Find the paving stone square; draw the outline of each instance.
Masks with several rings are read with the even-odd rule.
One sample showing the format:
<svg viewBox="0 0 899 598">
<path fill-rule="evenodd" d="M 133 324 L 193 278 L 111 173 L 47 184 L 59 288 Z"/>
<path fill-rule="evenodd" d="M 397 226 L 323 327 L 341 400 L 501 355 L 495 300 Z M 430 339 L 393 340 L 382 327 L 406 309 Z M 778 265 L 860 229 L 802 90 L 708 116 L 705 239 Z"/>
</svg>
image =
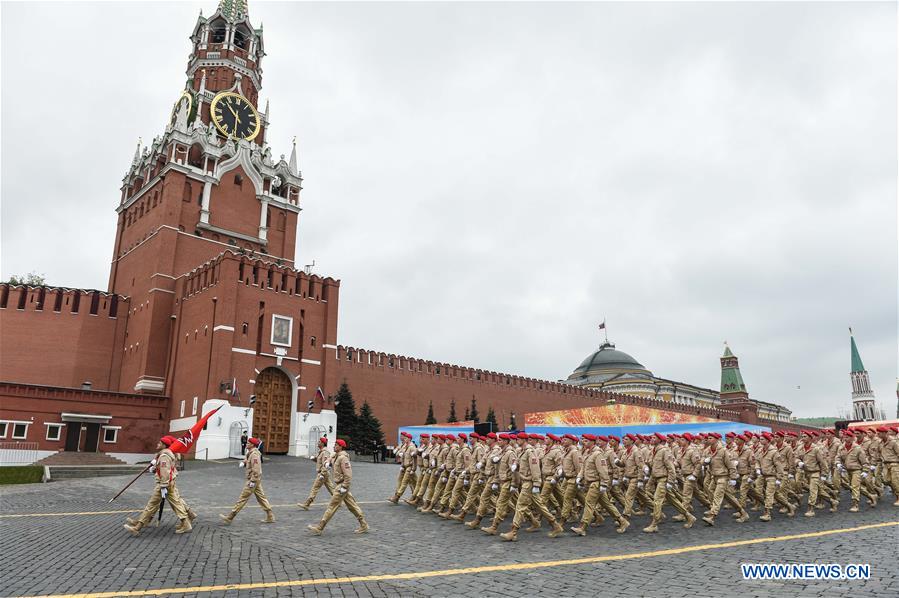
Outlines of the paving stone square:
<svg viewBox="0 0 899 598">
<path fill-rule="evenodd" d="M 578 596 L 657 596 L 738 595 L 745 598 L 768 596 L 899 596 L 899 513 L 889 492 L 876 508 L 849 514 L 847 497 L 837 514 L 823 512 L 814 518 L 777 516 L 773 522 L 736 524 L 725 511 L 714 529 L 698 523 L 691 531 L 667 522 L 656 535 L 640 533 L 648 517 L 635 517 L 627 534 L 617 535 L 609 521 L 580 538 L 571 534 L 552 540 L 543 533 L 523 534 L 512 544 L 385 500 L 393 492 L 398 465 L 354 462 L 353 490 L 373 529 L 366 535 L 352 534 L 357 522 L 346 510 L 339 511 L 320 538 L 307 533 L 306 525 L 319 521 L 328 495 L 324 489 L 308 513 L 296 507 L 310 488 L 315 465 L 306 459 L 266 457 L 263 482 L 278 521 L 271 525 L 259 523 L 263 513 L 253 502 L 229 525 L 222 525 L 217 515 L 227 512 L 241 490 L 245 472 L 235 462 L 189 462 L 177 481 L 182 494 L 199 515 L 191 534 L 174 535 L 175 517 L 167 507 L 160 526 L 147 528 L 136 538 L 122 528 L 125 517 L 143 507 L 153 483 L 146 475 L 111 505 L 107 502 L 130 478 L 120 476 L 5 487 L 0 491 L 0 560 L 3 564 L 2 596 L 75 595 L 280 596 L 468 596 L 489 592 L 490 596 L 555 595 Z M 865 581 L 743 581 L 740 563 L 869 563 L 872 577 Z"/>
</svg>

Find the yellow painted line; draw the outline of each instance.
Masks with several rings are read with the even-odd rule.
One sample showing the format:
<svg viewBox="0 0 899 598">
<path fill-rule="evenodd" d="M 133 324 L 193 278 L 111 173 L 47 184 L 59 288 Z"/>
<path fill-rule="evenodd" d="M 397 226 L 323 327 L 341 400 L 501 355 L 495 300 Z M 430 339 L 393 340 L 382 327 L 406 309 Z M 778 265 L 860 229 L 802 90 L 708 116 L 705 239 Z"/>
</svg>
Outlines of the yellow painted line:
<svg viewBox="0 0 899 598">
<path fill-rule="evenodd" d="M 142 508 L 134 508 L 132 509 L 97 511 L 74 512 L 36 513 L 4 514 L 0 515 L 0 519 L 9 518 L 42 517 L 59 516 L 82 516 L 101 515 L 131 513 L 141 512 Z M 233 506 L 223 506 L 197 507 L 213 510 L 230 510 Z M 283 508 L 291 507 L 298 508 L 296 503 L 278 504 L 271 505 L 272 507 Z M 357 501 L 358 504 L 379 504 L 389 502 L 385 500 L 380 501 Z M 310 507 L 325 507 L 329 503 L 313 503 Z M 248 505 L 244 508 L 259 508 L 258 504 Z"/>
<path fill-rule="evenodd" d="M 563 560 L 522 563 L 378 575 L 247 583 L 206 586 L 164 588 L 145 590 L 72 594 L 45 595 L 40 598 L 112 598 L 122 596 L 145 596 L 242 590 L 345 584 L 386 581 L 395 581 L 497 572 L 517 571 L 657 557 L 759 544 L 820 537 L 899 525 L 897 521 L 815 532 L 691 546 L 647 552 L 597 556 Z"/>
</svg>

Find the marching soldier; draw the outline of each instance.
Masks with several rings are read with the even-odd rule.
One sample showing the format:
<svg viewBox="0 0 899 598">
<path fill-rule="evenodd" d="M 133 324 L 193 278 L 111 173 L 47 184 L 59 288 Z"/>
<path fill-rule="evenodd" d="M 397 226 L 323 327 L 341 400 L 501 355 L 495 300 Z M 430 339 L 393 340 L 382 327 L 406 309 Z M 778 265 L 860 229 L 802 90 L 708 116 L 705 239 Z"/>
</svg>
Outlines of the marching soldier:
<svg viewBox="0 0 899 598">
<path fill-rule="evenodd" d="M 430 512 L 437 514 L 441 513 L 447 507 L 451 497 L 452 491 L 455 485 L 457 476 L 457 456 L 460 450 L 460 444 L 455 443 L 458 439 L 455 435 L 451 434 L 446 435 L 448 449 L 444 458 L 444 470 L 443 475 L 440 481 L 443 485 L 439 492 L 435 492 L 435 497 L 433 506 Z"/>
<path fill-rule="evenodd" d="M 420 473 L 418 480 L 413 490 L 412 499 L 404 499 L 404 502 L 409 505 L 414 506 L 420 501 L 428 485 L 431 476 L 430 459 L 431 451 L 435 444 L 436 440 L 431 438 L 429 434 L 425 433 L 420 435 L 420 445 L 417 450 L 416 457 L 417 468 Z"/>
<path fill-rule="evenodd" d="M 408 486 L 414 490 L 416 485 L 416 458 L 417 448 L 412 442 L 412 435 L 406 432 L 402 432 L 401 435 L 403 439 L 402 444 L 395 453 L 400 460 L 401 466 L 396 489 L 394 495 L 388 501 L 396 505 Z"/>
<path fill-rule="evenodd" d="M 738 475 L 737 470 L 738 461 L 733 454 L 720 444 L 720 435 L 714 434 L 707 438 L 707 451 L 704 461 L 712 478 L 712 484 L 713 493 L 711 506 L 703 518 L 703 522 L 710 526 L 714 525 L 715 518 L 718 514 L 725 499 L 737 510 L 738 515 L 737 521 L 741 523 L 748 521 L 749 516 L 734 496 L 731 489 L 736 487 Z"/>
<path fill-rule="evenodd" d="M 687 432 L 681 436 L 680 442 L 681 448 L 679 458 L 680 471 L 683 478 L 681 498 L 683 505 L 689 512 L 693 512 L 692 500 L 695 493 L 700 502 L 710 507 L 711 505 L 699 484 L 702 466 L 702 456 L 700 446 L 692 444 L 694 439 L 700 439 Z M 678 514 L 671 519 L 674 521 L 685 521 L 685 516 Z"/>
<path fill-rule="evenodd" d="M 623 481 L 625 488 L 625 500 L 624 509 L 622 514 L 626 517 L 643 514 L 643 510 L 633 511 L 633 503 L 636 497 L 644 507 L 649 505 L 642 490 L 645 464 L 641 447 L 637 443 L 639 439 L 634 434 L 627 434 L 623 440 L 624 448 L 621 456 Z"/>
<path fill-rule="evenodd" d="M 186 508 L 176 488 L 175 481 L 177 475 L 175 454 L 169 449 L 170 445 L 177 441 L 174 437 L 166 435 L 161 438 L 156 447 L 158 452 L 151 469 L 155 474 L 155 484 L 153 492 L 147 504 L 137 519 L 125 524 L 124 528 L 134 536 L 138 536 L 142 528 L 148 525 L 163 501 L 167 501 L 180 521 L 175 530 L 176 534 L 190 533 L 192 529 L 191 521 Z"/>
<path fill-rule="evenodd" d="M 369 528 L 361 508 L 350 492 L 350 486 L 352 479 L 352 469 L 350 461 L 345 451 L 346 443 L 343 439 L 338 439 L 335 444 L 333 464 L 335 491 L 321 520 L 318 524 L 306 526 L 315 535 L 321 535 L 325 527 L 339 507 L 344 503 L 347 508 L 359 521 L 359 526 L 353 533 L 362 534 L 368 532 Z"/>
<path fill-rule="evenodd" d="M 666 440 L 665 436 L 658 432 L 651 436 L 652 452 L 650 462 L 650 475 L 655 485 L 653 496 L 653 511 L 651 524 L 642 530 L 647 533 L 654 533 L 658 531 L 658 525 L 663 517 L 662 508 L 666 500 L 687 519 L 684 528 L 691 528 L 697 519 L 688 512 L 677 497 L 668 495 L 668 491 L 675 489 L 676 479 L 676 468 L 674 458 L 670 448 L 663 442 Z"/>
<path fill-rule="evenodd" d="M 615 518 L 618 524 L 617 533 L 624 533 L 629 526 L 628 520 L 619 512 L 610 499 L 609 492 L 611 485 L 611 477 L 609 473 L 608 459 L 604 451 L 595 445 L 597 437 L 591 434 L 582 435 L 585 452 L 583 456 L 583 461 L 580 478 L 587 488 L 584 504 L 584 510 L 580 525 L 571 528 L 572 533 L 582 536 L 586 536 L 586 529 L 595 517 L 598 506 Z"/>
<path fill-rule="evenodd" d="M 455 515 L 451 515 L 447 518 L 458 522 L 464 522 L 465 518 L 470 511 L 477 509 L 477 502 L 483 487 L 483 470 L 485 466 L 484 460 L 487 452 L 487 445 L 485 437 L 473 432 L 470 437 L 474 442 L 468 467 L 467 477 L 468 485 L 463 484 L 464 498 L 461 507 L 461 511 Z"/>
<path fill-rule="evenodd" d="M 509 508 L 509 500 L 511 491 L 513 474 L 517 468 L 517 453 L 510 443 L 514 435 L 508 434 L 499 434 L 502 451 L 491 488 L 498 493 L 493 521 L 490 526 L 481 528 L 481 530 L 489 535 L 496 535 L 499 525 L 507 515 Z"/>
<path fill-rule="evenodd" d="M 549 432 L 546 436 L 546 449 L 541 459 L 541 473 L 543 481 L 541 488 L 541 498 L 546 506 L 556 510 L 557 515 L 560 515 L 563 501 L 561 488 L 564 481 L 563 471 L 561 466 L 563 450 L 561 446 L 561 438 Z"/>
<path fill-rule="evenodd" d="M 844 445 L 840 447 L 837 456 L 837 465 L 840 470 L 847 472 L 849 486 L 851 493 L 852 504 L 849 510 L 851 512 L 859 512 L 860 495 L 864 494 L 868 499 L 872 508 L 877 505 L 877 497 L 866 488 L 862 486 L 862 480 L 869 475 L 865 468 L 868 464 L 867 456 L 863 447 L 855 443 L 855 436 L 847 430 L 844 434 Z"/>
<path fill-rule="evenodd" d="M 446 443 L 448 435 L 440 434 L 434 434 L 437 443 L 430 455 L 430 463 L 432 472 L 427 489 L 423 498 L 424 504 L 418 508 L 418 511 L 423 513 L 431 510 L 435 503 L 439 501 L 440 495 L 446 482 L 445 473 L 445 465 L 444 460 L 448 452 L 449 448 Z"/>
<path fill-rule="evenodd" d="M 882 444 L 881 449 L 881 456 L 883 463 L 883 471 L 882 473 L 885 484 L 891 487 L 895 500 L 893 506 L 899 507 L 899 438 L 894 432 L 892 435 L 890 429 L 886 427 L 879 427 L 877 431 Z M 899 426 L 893 429 L 899 432 Z"/>
<path fill-rule="evenodd" d="M 331 454 L 328 448 L 328 440 L 325 436 L 319 439 L 319 451 L 316 457 L 316 476 L 309 494 L 305 502 L 296 504 L 302 509 L 308 511 L 321 487 L 324 486 L 332 496 L 334 493 L 334 485 L 330 478 L 331 458 Z"/>
<path fill-rule="evenodd" d="M 565 524 L 572 515 L 574 510 L 579 493 L 577 478 L 582 466 L 582 457 L 577 445 L 578 441 L 577 437 L 571 434 L 566 434 L 562 437 L 563 441 L 564 452 L 562 456 L 562 475 L 564 479 L 563 499 L 562 510 L 560 517 L 560 523 Z"/>
<path fill-rule="evenodd" d="M 496 477 L 498 466 L 505 446 L 499 439 L 507 435 L 503 434 L 498 435 L 490 431 L 487 436 L 490 447 L 485 457 L 481 480 L 483 484 L 483 488 L 480 494 L 475 519 L 464 524 L 470 529 L 477 529 L 490 509 L 495 495 L 499 488 Z"/>
<path fill-rule="evenodd" d="M 828 472 L 827 458 L 821 447 L 813 443 L 811 433 L 807 431 L 803 434 L 804 442 L 798 446 L 795 454 L 799 471 L 804 472 L 802 477 L 807 487 L 808 495 L 808 507 L 803 516 L 810 517 L 815 516 L 815 508 L 818 502 L 819 492 L 826 495 L 831 501 L 831 513 L 837 510 L 838 502 L 835 495 L 831 495 L 829 490 L 820 484 L 822 472 Z"/>
<path fill-rule="evenodd" d="M 458 446 L 455 456 L 453 471 L 455 480 L 453 484 L 452 488 L 448 488 L 449 498 L 442 511 L 437 514 L 444 519 L 448 519 L 459 505 L 460 506 L 463 499 L 467 494 L 468 486 L 470 485 L 472 450 L 468 443 L 468 437 L 464 432 L 460 432 L 457 436 L 458 440 Z"/>
<path fill-rule="evenodd" d="M 229 514 L 219 514 L 225 524 L 230 524 L 236 516 L 245 506 L 251 495 L 255 495 L 259 504 L 266 514 L 266 518 L 261 521 L 265 523 L 273 523 L 275 520 L 273 512 L 262 487 L 262 477 L 261 454 L 258 448 L 260 443 L 258 438 L 252 437 L 248 439 L 249 447 L 241 466 L 246 468 L 246 483 L 237 501 Z"/>
<path fill-rule="evenodd" d="M 539 454 L 536 445 L 536 440 L 543 440 L 540 435 L 523 433 L 518 434 L 519 444 L 522 450 L 518 458 L 518 472 L 521 482 L 519 494 L 515 507 L 515 512 L 512 524 L 512 529 L 508 532 L 500 535 L 504 541 L 516 541 L 519 528 L 524 518 L 532 518 L 531 509 L 535 511 L 537 515 L 546 519 L 552 527 L 548 537 L 555 538 L 565 531 L 549 511 L 542 499 L 541 492 L 542 479 Z M 540 525 L 540 518 L 536 522 L 528 531 L 536 531 Z"/>
<path fill-rule="evenodd" d="M 760 442 L 760 454 L 758 460 L 756 472 L 759 479 L 763 480 L 764 488 L 764 512 L 758 519 L 766 522 L 771 521 L 771 511 L 776 501 L 787 509 L 788 516 L 792 516 L 796 513 L 793 506 L 779 490 L 785 476 L 785 472 L 782 460 L 773 442 L 773 434 L 763 431 Z"/>
</svg>

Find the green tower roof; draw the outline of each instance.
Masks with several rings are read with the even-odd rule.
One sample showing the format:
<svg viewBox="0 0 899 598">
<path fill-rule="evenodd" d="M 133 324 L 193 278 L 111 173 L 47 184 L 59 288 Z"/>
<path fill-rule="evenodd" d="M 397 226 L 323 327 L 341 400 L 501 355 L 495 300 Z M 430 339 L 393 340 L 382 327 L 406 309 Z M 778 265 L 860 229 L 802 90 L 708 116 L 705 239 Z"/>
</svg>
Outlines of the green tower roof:
<svg viewBox="0 0 899 598">
<path fill-rule="evenodd" d="M 861 372 L 866 371 L 862 361 L 850 328 L 851 361 L 851 372 Z"/>
<path fill-rule="evenodd" d="M 736 356 L 730 350 L 729 346 L 725 345 L 725 351 L 722 360 L 725 358 L 733 358 L 734 366 L 726 366 L 722 364 L 721 375 L 721 382 L 720 393 L 748 392 L 747 390 L 740 371 Z"/>
</svg>

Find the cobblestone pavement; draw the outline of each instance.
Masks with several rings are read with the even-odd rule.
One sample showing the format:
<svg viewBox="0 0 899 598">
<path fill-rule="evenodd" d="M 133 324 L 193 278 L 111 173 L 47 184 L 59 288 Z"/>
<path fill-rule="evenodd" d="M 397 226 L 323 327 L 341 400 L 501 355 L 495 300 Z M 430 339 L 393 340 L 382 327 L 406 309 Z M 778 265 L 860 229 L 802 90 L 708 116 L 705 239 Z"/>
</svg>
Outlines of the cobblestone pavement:
<svg viewBox="0 0 899 598">
<path fill-rule="evenodd" d="M 244 472 L 234 463 L 190 463 L 178 480 L 182 494 L 200 515 L 192 534 L 174 535 L 175 517 L 167 507 L 161 527 L 145 529 L 137 539 L 121 528 L 129 509 L 141 509 L 152 486 L 147 475 L 112 504 L 106 502 L 130 478 L 114 477 L 7 487 L 0 490 L 0 564 L 0 596 L 149 591 L 169 589 L 168 595 L 213 596 L 469 596 L 489 590 L 491 596 L 533 595 L 544 592 L 568 596 L 657 596 L 738 595 L 744 598 L 763 596 L 899 596 L 899 526 L 858 527 L 899 522 L 899 511 L 889 493 L 877 508 L 849 514 L 845 499 L 838 514 L 821 513 L 815 518 L 776 516 L 768 525 L 757 520 L 737 525 L 725 510 L 714 529 L 699 524 L 689 531 L 676 524 L 664 524 L 658 534 L 640 533 L 648 518 L 636 517 L 626 535 L 616 535 L 609 521 L 582 538 L 570 535 L 557 539 L 522 533 L 517 543 L 509 543 L 385 500 L 393 492 L 398 466 L 354 463 L 353 493 L 361 503 L 373 530 L 368 535 L 354 536 L 355 519 L 342 508 L 320 538 L 307 534 L 306 525 L 317 522 L 328 494 L 325 490 L 309 513 L 293 506 L 307 495 L 314 468 L 309 460 L 276 456 L 265 463 L 264 484 L 278 521 L 270 526 L 259 523 L 262 512 L 256 507 L 244 509 L 230 526 L 221 525 L 217 514 L 226 512 L 241 490 Z M 871 579 L 863 581 L 744 581 L 740 571 L 740 563 L 870 563 Z M 263 587 L 233 589 L 209 587 L 259 583 Z M 754 544 L 714 546 L 754 539 L 768 539 Z M 594 558 L 592 562 L 558 563 L 565 560 Z M 275 582 L 299 582 L 303 585 L 274 586 Z M 366 577 L 356 581 L 334 580 L 348 577 Z M 837 534 L 807 535 L 841 529 Z"/>
</svg>

